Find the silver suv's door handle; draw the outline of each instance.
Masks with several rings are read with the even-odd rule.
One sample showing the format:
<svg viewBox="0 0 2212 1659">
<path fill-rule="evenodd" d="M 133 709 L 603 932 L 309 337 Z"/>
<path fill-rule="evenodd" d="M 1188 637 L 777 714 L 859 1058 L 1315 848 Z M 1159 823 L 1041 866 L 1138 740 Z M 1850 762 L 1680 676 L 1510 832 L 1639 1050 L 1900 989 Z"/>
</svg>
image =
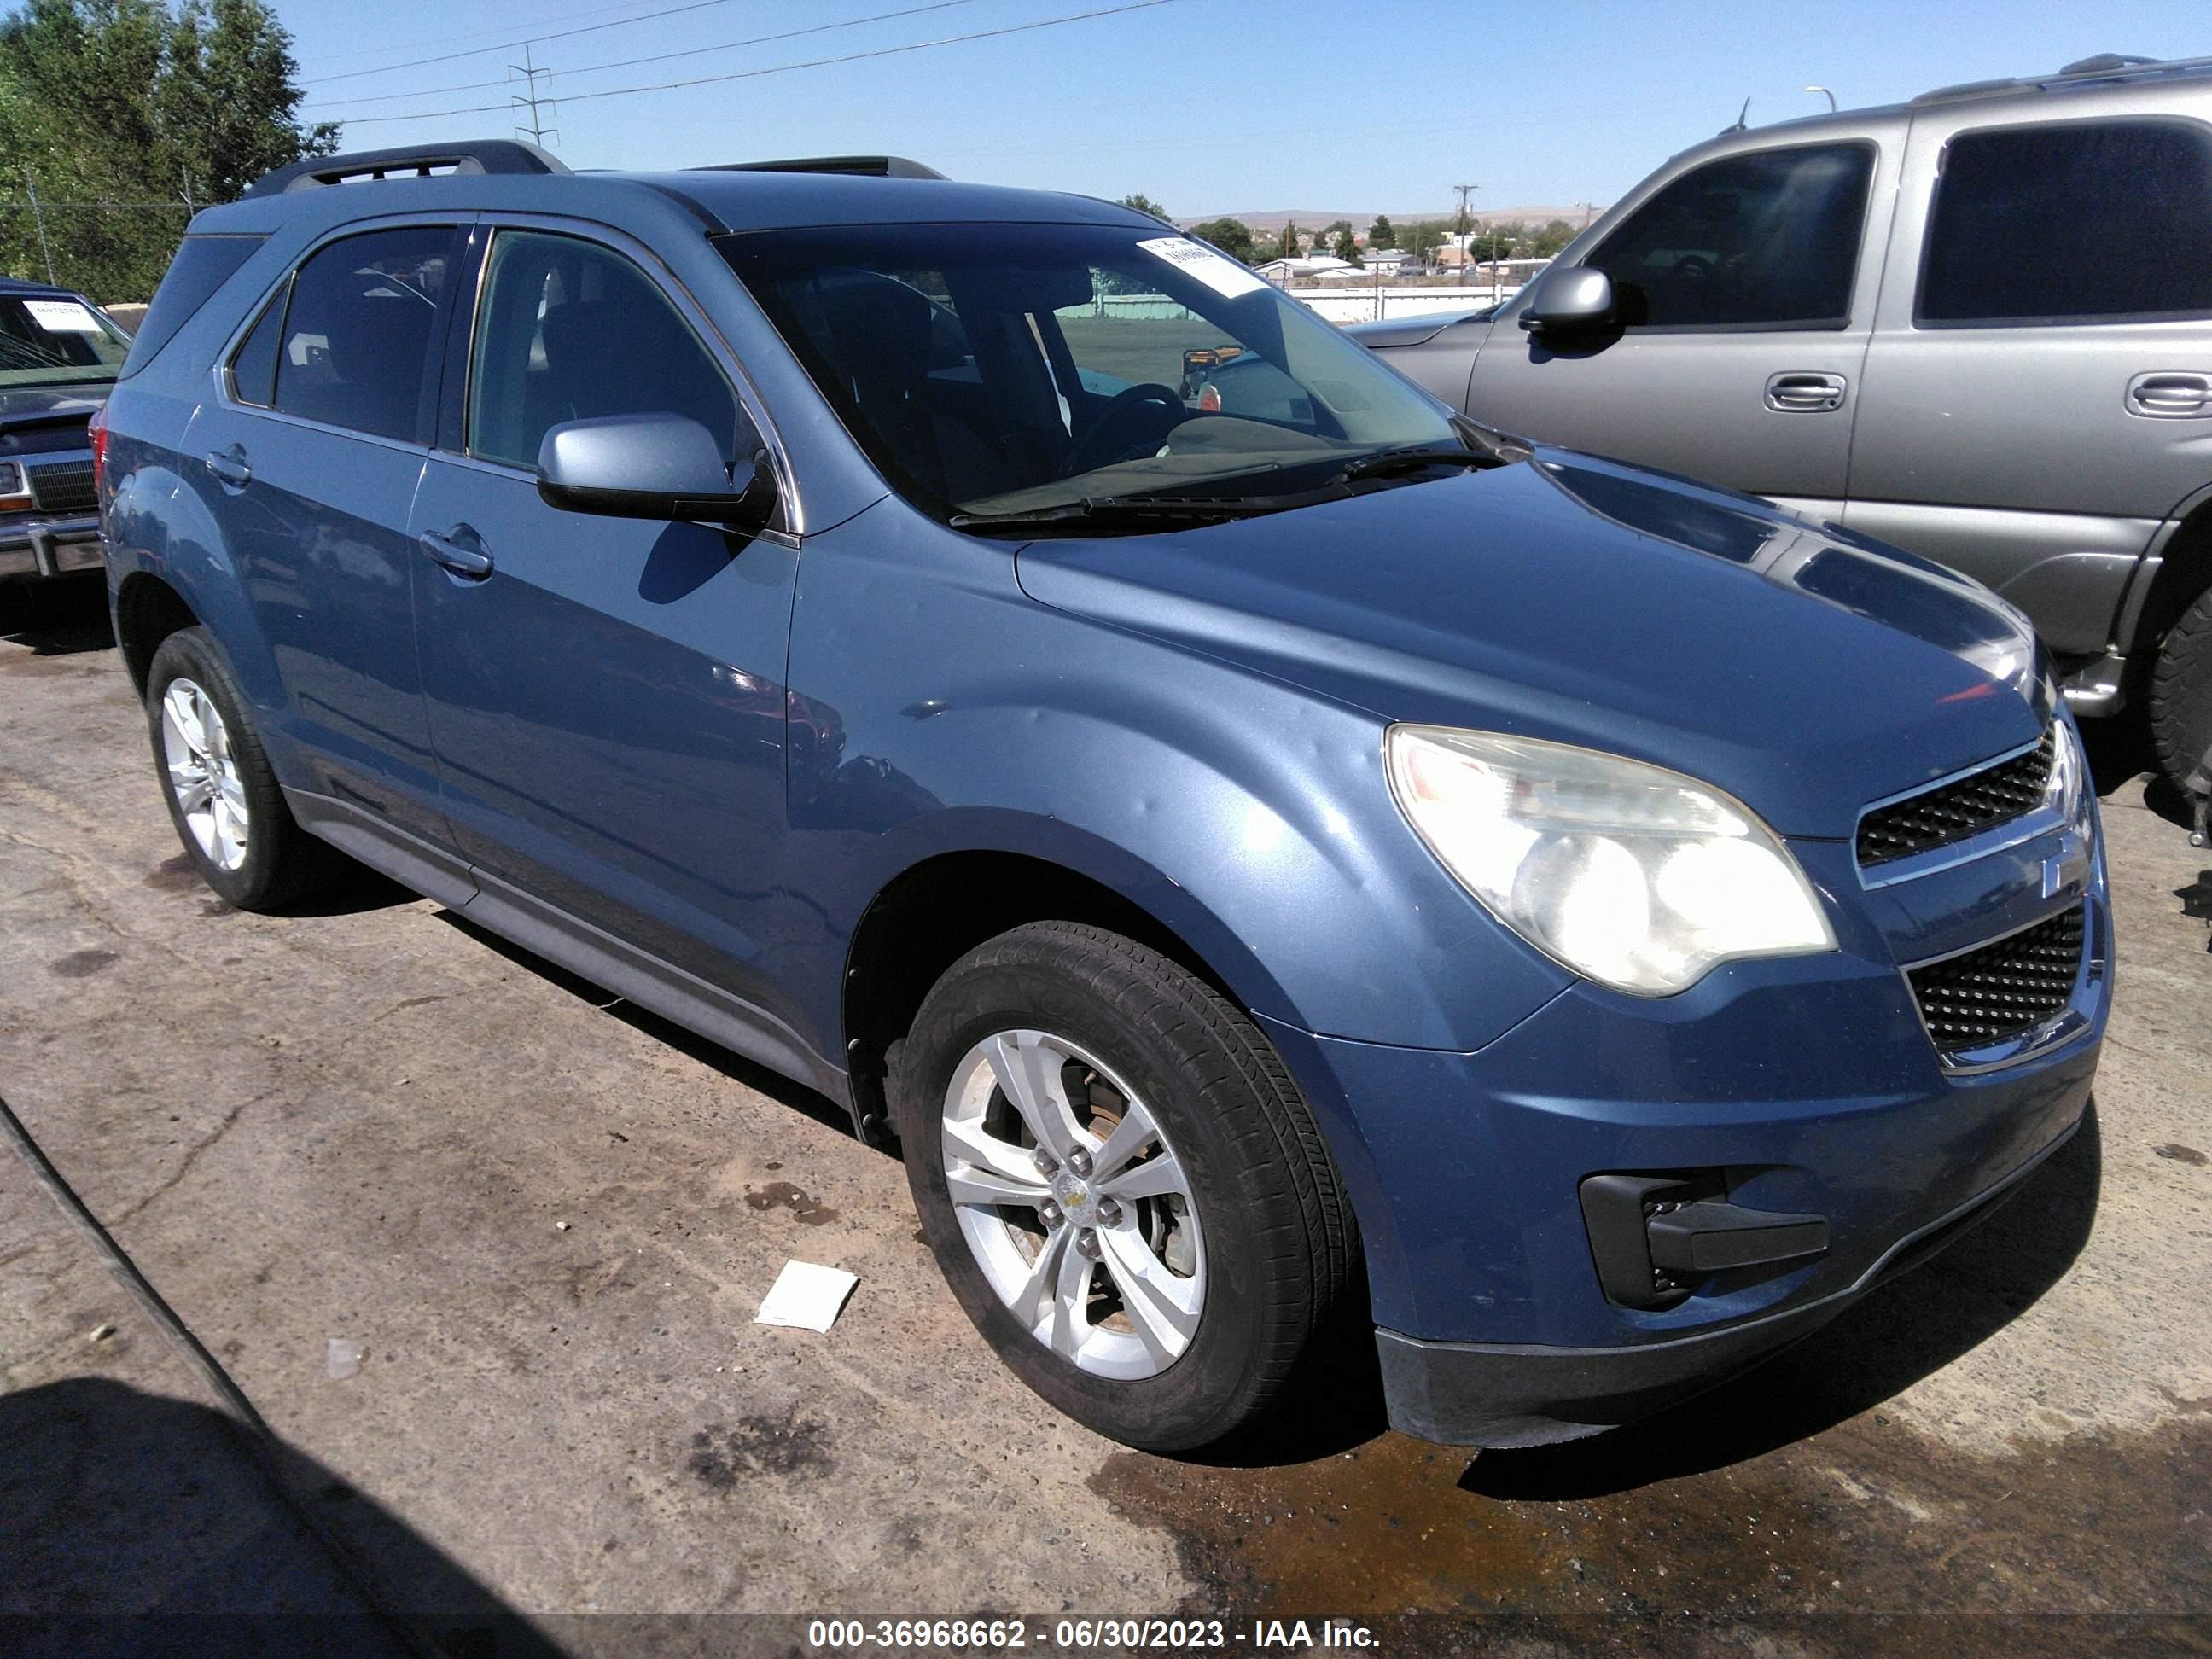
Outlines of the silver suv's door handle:
<svg viewBox="0 0 2212 1659">
<path fill-rule="evenodd" d="M 2124 404 L 2129 413 L 2144 416 L 2164 418 L 2188 418 L 2212 415 L 2212 375 L 2192 372 L 2152 372 L 2136 376 L 2128 385 Z"/>
<path fill-rule="evenodd" d="M 472 528 L 463 523 L 445 532 L 424 532 L 417 540 L 427 555 L 453 574 L 477 580 L 489 576 L 494 570 L 494 561 Z"/>
<path fill-rule="evenodd" d="M 1826 412 L 1841 408 L 1847 389 L 1847 381 L 1842 375 L 1814 372 L 1783 372 L 1771 375 L 1765 383 L 1764 401 L 1766 408 L 1778 412 Z"/>
<path fill-rule="evenodd" d="M 209 472 L 228 489 L 241 489 L 252 480 L 252 471 L 242 446 L 234 442 L 225 450 L 210 452 L 204 458 L 204 464 Z"/>
</svg>

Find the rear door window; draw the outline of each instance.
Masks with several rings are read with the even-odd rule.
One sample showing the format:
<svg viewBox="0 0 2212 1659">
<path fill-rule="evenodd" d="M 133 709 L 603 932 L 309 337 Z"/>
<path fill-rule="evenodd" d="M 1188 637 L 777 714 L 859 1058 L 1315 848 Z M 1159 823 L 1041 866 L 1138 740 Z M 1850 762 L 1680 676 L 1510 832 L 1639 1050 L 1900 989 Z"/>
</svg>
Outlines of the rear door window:
<svg viewBox="0 0 2212 1659">
<path fill-rule="evenodd" d="M 424 226 L 370 232 L 325 245 L 301 266 L 293 281 L 276 357 L 273 407 L 283 413 L 388 439 L 415 441 L 422 428 L 441 305 L 456 269 L 459 238 L 453 226 Z"/>
<path fill-rule="evenodd" d="M 474 457 L 534 469 L 545 430 L 561 422 L 626 414 L 677 414 L 698 422 L 714 436 L 726 462 L 753 449 L 736 394 L 700 339 L 650 278 L 626 257 L 579 238 L 538 232 L 501 231 L 493 243 L 471 360 L 467 427 L 467 450 Z"/>
<path fill-rule="evenodd" d="M 1934 325 L 2028 325 L 2096 320 L 2148 320 L 2212 314 L 2212 131 L 2191 121 L 2142 119 L 1981 130 L 1959 134 L 1947 147 L 1930 217 L 1917 306 L 1917 321 Z"/>
<path fill-rule="evenodd" d="M 1609 276 L 1622 319 L 1631 328 L 1830 329 L 1847 326 L 1875 151 L 1869 143 L 1852 143 L 1786 148 L 1733 155 L 1705 164 L 1665 186 L 1606 239 L 1585 262 Z"/>
</svg>

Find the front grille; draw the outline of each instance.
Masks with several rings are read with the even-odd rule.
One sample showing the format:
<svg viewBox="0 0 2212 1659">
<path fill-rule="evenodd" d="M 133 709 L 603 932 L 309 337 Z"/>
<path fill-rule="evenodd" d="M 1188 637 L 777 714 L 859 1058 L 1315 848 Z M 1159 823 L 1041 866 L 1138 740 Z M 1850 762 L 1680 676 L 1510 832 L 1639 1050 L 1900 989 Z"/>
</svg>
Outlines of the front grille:
<svg viewBox="0 0 2212 1659">
<path fill-rule="evenodd" d="M 1948 1054 L 1978 1047 L 2033 1029 L 2062 1011 L 2069 1000 L 2080 969 L 2084 938 L 2084 906 L 2079 902 L 2069 911 L 1978 949 L 1907 971 L 1923 1019 L 1939 1049 Z"/>
<path fill-rule="evenodd" d="M 89 459 L 45 465 L 31 464 L 26 466 L 31 489 L 37 506 L 49 512 L 79 512 L 94 510 L 97 502 L 93 463 Z"/>
<path fill-rule="evenodd" d="M 2056 726 L 2047 728 L 2037 749 L 1902 800 L 1870 811 L 1861 819 L 1856 837 L 1857 860 L 1863 867 L 1875 866 L 1962 841 L 2027 812 L 2042 801 L 2054 763 Z"/>
</svg>

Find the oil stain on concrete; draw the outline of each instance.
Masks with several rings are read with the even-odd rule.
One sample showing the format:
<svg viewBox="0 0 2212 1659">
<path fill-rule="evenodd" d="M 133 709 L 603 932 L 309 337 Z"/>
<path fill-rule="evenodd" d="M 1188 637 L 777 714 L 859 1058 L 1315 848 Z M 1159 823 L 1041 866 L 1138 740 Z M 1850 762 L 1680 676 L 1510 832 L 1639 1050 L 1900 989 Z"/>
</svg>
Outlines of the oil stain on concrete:
<svg viewBox="0 0 2212 1659">
<path fill-rule="evenodd" d="M 759 1413 L 742 1417 L 734 1427 L 712 1422 L 692 1436 L 688 1469 L 702 1484 L 716 1492 L 729 1492 L 753 1476 L 779 1480 L 825 1477 L 836 1466 L 824 1424 L 805 1416 L 796 1405 L 781 1414 Z"/>
<path fill-rule="evenodd" d="M 743 1201 L 756 1213 L 781 1208 L 788 1211 L 805 1224 L 821 1225 L 837 1219 L 841 1212 L 821 1203 L 792 1182 L 777 1180 L 757 1190 L 747 1186 Z"/>
</svg>

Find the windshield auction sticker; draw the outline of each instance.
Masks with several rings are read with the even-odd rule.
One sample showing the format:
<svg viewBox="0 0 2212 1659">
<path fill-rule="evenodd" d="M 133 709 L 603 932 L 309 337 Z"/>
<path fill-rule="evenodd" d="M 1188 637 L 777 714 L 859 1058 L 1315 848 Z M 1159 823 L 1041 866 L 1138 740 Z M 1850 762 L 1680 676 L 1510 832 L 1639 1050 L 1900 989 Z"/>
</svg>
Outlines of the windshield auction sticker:
<svg viewBox="0 0 2212 1659">
<path fill-rule="evenodd" d="M 1267 287 L 1267 283 L 1241 264 L 1189 239 L 1176 237 L 1152 239 L 1139 242 L 1138 246 L 1201 282 L 1224 297 L 1235 297 Z"/>
<path fill-rule="evenodd" d="M 21 302 L 37 325 L 48 332 L 70 332 L 96 334 L 101 331 L 100 324 L 86 307 L 79 302 L 29 299 Z"/>
</svg>

